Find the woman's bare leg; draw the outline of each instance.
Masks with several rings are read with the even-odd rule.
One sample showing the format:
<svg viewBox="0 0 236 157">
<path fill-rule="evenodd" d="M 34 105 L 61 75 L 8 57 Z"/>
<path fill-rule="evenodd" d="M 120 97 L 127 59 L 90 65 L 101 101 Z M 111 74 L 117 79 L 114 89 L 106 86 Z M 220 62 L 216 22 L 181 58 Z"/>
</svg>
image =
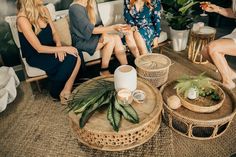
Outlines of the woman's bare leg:
<svg viewBox="0 0 236 157">
<path fill-rule="evenodd" d="M 114 40 L 115 44 L 115 48 L 114 49 L 115 55 L 118 60 L 122 66 L 123 65 L 128 64 L 127 58 L 126 55 L 126 51 L 123 44 L 122 43 L 121 38 L 117 35 L 113 35 Z"/>
<path fill-rule="evenodd" d="M 141 55 L 140 54 L 140 53 L 136 44 L 134 37 L 134 32 L 132 31 L 127 31 L 125 37 L 125 38 L 127 45 L 131 52 L 134 56 L 135 58 Z"/>
<path fill-rule="evenodd" d="M 225 58 L 225 54 L 229 55 L 236 56 L 236 45 L 233 40 L 227 39 L 220 39 L 210 43 L 208 47 L 208 51 L 209 55 L 214 63 L 218 69 L 222 77 L 223 84 L 229 88 L 231 89 L 235 87 L 235 83 L 231 80 L 236 76 L 236 72 L 232 71 L 227 62 Z M 225 46 L 222 46 L 223 45 Z"/>
<path fill-rule="evenodd" d="M 134 38 L 136 42 L 136 44 L 141 55 L 148 53 L 148 52 L 145 41 L 144 40 L 141 35 L 138 31 L 135 31 L 134 34 Z"/>
<path fill-rule="evenodd" d="M 61 96 L 66 97 L 67 94 L 68 96 L 71 92 L 75 79 L 79 71 L 81 63 L 81 60 L 79 56 L 77 58 L 76 66 L 75 64 L 74 70 L 73 70 L 71 75 L 67 81 L 63 89 L 60 94 Z"/>
<path fill-rule="evenodd" d="M 97 47 L 96 50 L 101 50 L 102 54 L 102 58 L 101 69 L 107 69 L 109 67 L 109 63 L 115 46 L 115 42 L 112 36 L 107 34 L 103 34 L 101 37 L 103 42 L 102 44 L 105 46 L 102 46 L 100 42 Z M 102 75 L 108 75 L 110 74 L 108 70 L 101 72 Z"/>
</svg>

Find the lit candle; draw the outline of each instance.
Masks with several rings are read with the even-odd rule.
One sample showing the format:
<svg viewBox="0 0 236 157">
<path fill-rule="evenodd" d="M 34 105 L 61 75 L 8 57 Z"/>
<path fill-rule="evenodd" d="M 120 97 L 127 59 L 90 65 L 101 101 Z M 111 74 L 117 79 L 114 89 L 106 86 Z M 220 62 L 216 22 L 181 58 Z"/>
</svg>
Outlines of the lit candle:
<svg viewBox="0 0 236 157">
<path fill-rule="evenodd" d="M 117 94 L 117 99 L 120 104 L 125 106 L 126 105 L 131 104 L 133 100 L 131 91 L 127 89 L 122 89 L 118 91 Z"/>
</svg>

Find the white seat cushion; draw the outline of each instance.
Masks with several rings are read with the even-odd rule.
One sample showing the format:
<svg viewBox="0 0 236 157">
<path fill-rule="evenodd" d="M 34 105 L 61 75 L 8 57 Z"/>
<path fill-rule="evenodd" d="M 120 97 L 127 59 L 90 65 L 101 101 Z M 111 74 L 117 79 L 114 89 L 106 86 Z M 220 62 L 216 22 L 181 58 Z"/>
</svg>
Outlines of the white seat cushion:
<svg viewBox="0 0 236 157">
<path fill-rule="evenodd" d="M 46 72 L 38 68 L 33 67 L 31 66 L 27 63 L 25 58 L 22 58 L 22 60 L 24 64 L 26 72 L 29 77 L 32 77 L 41 76 L 46 74 Z"/>
<path fill-rule="evenodd" d="M 160 35 L 158 39 L 158 43 L 161 43 L 167 40 L 168 36 L 167 38 L 167 33 L 163 31 L 160 33 Z"/>
<path fill-rule="evenodd" d="M 98 8 L 101 19 L 104 26 L 108 26 L 113 24 L 124 23 L 125 23 L 123 15 L 123 10 L 124 4 L 123 0 L 118 0 L 114 1 L 101 3 L 98 4 Z"/>
<path fill-rule="evenodd" d="M 100 50 L 98 50 L 91 56 L 86 52 L 81 52 L 83 53 L 84 61 L 87 62 L 99 59 L 101 58 L 101 54 Z"/>
</svg>

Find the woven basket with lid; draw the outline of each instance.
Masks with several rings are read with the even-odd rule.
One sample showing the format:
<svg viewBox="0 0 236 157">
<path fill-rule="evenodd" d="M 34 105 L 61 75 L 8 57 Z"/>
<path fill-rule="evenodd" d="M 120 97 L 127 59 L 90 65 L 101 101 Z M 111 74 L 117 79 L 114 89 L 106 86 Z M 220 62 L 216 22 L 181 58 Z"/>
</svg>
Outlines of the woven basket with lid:
<svg viewBox="0 0 236 157">
<path fill-rule="evenodd" d="M 171 60 L 166 56 L 161 54 L 145 54 L 147 55 L 143 55 L 135 59 L 135 63 L 137 70 L 138 76 L 150 82 L 153 86 L 158 87 L 162 85 L 166 82 L 168 78 L 169 68 L 171 64 Z"/>
</svg>

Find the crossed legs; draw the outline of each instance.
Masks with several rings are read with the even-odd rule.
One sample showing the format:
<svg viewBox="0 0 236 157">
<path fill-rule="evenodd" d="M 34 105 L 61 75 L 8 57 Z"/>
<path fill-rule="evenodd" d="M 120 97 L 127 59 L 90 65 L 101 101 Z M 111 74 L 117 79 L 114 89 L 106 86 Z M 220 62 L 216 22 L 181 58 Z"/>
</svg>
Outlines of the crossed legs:
<svg viewBox="0 0 236 157">
<path fill-rule="evenodd" d="M 217 39 L 219 40 L 212 41 L 208 46 L 204 48 L 202 52 L 203 56 L 211 62 L 215 64 L 219 71 L 221 75 L 223 84 L 230 89 L 235 88 L 235 84 L 232 79 L 236 79 L 236 74 L 229 66 L 225 58 L 225 54 L 226 55 L 236 56 L 236 45 L 234 41 L 230 39 Z"/>
<path fill-rule="evenodd" d="M 134 31 L 128 31 L 125 37 L 127 44 L 131 52 L 134 56 L 135 58 L 139 56 L 147 53 L 148 52 L 146 46 L 146 44 L 140 33 L 138 31 L 132 32 Z"/>
<path fill-rule="evenodd" d="M 114 51 L 116 56 L 120 63 L 121 64 L 127 64 L 127 60 L 126 55 L 124 48 L 124 47 L 119 36 L 118 35 L 114 35 L 104 34 L 101 37 L 101 42 L 99 42 L 97 47 L 96 50 L 101 50 L 102 52 L 102 60 L 101 67 L 102 71 L 99 73 L 102 75 L 108 75 L 110 74 L 108 70 L 109 64 L 113 51 Z"/>
</svg>

